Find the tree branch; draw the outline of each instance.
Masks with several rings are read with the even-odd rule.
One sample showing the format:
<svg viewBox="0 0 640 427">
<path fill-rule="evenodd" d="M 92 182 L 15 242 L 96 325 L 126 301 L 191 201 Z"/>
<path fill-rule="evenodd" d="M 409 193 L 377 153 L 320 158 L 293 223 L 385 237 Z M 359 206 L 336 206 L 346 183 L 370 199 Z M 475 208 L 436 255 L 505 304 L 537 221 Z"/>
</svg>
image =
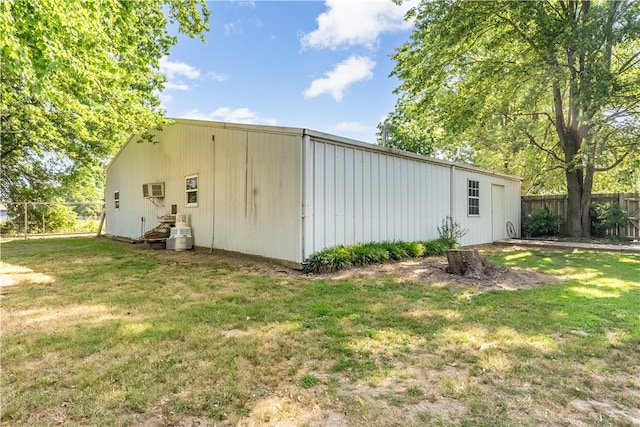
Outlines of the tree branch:
<svg viewBox="0 0 640 427">
<path fill-rule="evenodd" d="M 620 67 L 617 72 L 618 76 L 619 75 L 623 73 L 628 69 L 633 67 L 639 63 L 640 61 L 640 51 L 638 51 L 626 61 Z"/>
<path fill-rule="evenodd" d="M 597 172 L 605 172 L 613 169 L 622 163 L 625 159 L 631 152 L 636 150 L 629 150 L 625 153 L 618 159 L 612 164 L 606 167 L 598 168 L 599 167 L 594 167 L 594 171 Z"/>
</svg>

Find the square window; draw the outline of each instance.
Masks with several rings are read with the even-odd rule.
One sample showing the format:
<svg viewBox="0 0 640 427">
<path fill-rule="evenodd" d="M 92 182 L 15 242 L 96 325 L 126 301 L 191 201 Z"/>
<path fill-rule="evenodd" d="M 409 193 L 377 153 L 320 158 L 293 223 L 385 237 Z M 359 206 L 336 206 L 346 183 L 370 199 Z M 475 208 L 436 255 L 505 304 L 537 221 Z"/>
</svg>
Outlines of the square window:
<svg viewBox="0 0 640 427">
<path fill-rule="evenodd" d="M 194 207 L 198 206 L 198 175 L 192 175 L 185 177 L 185 190 L 186 196 L 185 201 L 186 199 L 185 207 Z"/>
<path fill-rule="evenodd" d="M 480 212 L 479 209 L 479 201 L 480 197 L 479 186 L 479 181 L 475 180 L 468 180 L 468 215 L 473 216 L 478 216 Z"/>
</svg>

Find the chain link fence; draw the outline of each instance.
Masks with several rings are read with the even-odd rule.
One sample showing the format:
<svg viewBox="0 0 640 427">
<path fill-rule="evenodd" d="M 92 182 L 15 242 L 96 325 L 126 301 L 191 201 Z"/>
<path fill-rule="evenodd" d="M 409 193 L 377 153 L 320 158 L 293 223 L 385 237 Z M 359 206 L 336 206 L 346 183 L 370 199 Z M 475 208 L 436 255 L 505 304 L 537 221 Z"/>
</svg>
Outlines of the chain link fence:
<svg viewBox="0 0 640 427">
<path fill-rule="evenodd" d="M 3 238 L 21 238 L 85 234 L 97 234 L 102 224 L 104 201 L 96 202 L 69 203 L 51 202 L 0 202 L 0 233 Z"/>
</svg>

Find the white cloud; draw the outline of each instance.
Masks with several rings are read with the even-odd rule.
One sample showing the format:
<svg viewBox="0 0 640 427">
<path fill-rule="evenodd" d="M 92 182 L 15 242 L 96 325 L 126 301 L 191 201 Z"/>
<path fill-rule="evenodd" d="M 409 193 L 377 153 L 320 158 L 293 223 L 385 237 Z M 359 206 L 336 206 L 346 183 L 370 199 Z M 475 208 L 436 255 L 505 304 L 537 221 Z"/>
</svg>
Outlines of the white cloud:
<svg viewBox="0 0 640 427">
<path fill-rule="evenodd" d="M 160 72 L 164 74 L 168 79 L 172 79 L 178 76 L 183 76 L 189 79 L 198 79 L 200 76 L 200 70 L 192 66 L 182 62 L 178 61 L 174 62 L 169 60 L 168 57 L 165 56 L 160 59 L 159 64 Z"/>
<path fill-rule="evenodd" d="M 276 125 L 277 123 L 276 119 L 261 117 L 256 113 L 247 108 L 243 108 L 233 109 L 229 107 L 221 107 L 209 113 L 202 113 L 197 108 L 189 111 L 180 118 L 203 120 L 209 120 L 250 124 L 255 124 Z"/>
<path fill-rule="evenodd" d="M 206 73 L 206 77 L 210 78 L 210 79 L 218 82 L 222 82 L 226 80 L 227 80 L 228 76 L 227 75 L 219 74 L 215 72 L 211 71 Z"/>
<path fill-rule="evenodd" d="M 331 71 L 325 73 L 325 77 L 314 80 L 309 87 L 304 90 L 303 94 L 305 98 L 310 98 L 319 96 L 325 93 L 330 94 L 337 102 L 341 101 L 344 92 L 348 86 L 359 81 L 365 80 L 369 80 L 374 76 L 372 71 L 375 66 L 375 62 L 370 58 L 358 56 L 352 56 L 341 62 Z"/>
<path fill-rule="evenodd" d="M 369 127 L 359 122 L 341 122 L 336 125 L 335 130 L 338 132 L 357 132 L 355 133 L 363 132 L 367 132 L 371 129 Z"/>
<path fill-rule="evenodd" d="M 165 83 L 165 89 L 172 90 L 182 90 L 184 91 L 189 90 L 189 86 L 183 83 L 175 83 L 169 81 Z"/>
<path fill-rule="evenodd" d="M 397 5 L 390 0 L 328 0 L 324 3 L 328 10 L 317 17 L 318 29 L 304 35 L 300 40 L 303 47 L 320 49 L 325 48 L 335 49 L 342 46 L 352 46 L 361 45 L 372 49 L 377 45 L 380 34 L 410 29 L 413 23 L 404 22 L 404 15 L 410 8 L 416 4 L 416 0 L 403 1 L 401 5 Z"/>
<path fill-rule="evenodd" d="M 225 35 L 236 34 L 240 34 L 242 31 L 241 25 L 239 21 L 234 22 L 226 23 L 223 27 Z"/>
<path fill-rule="evenodd" d="M 246 26 L 253 27 L 260 29 L 264 26 L 263 20 L 258 19 L 239 19 L 232 22 L 225 23 L 223 26 L 223 30 L 226 36 L 243 34 Z"/>
</svg>

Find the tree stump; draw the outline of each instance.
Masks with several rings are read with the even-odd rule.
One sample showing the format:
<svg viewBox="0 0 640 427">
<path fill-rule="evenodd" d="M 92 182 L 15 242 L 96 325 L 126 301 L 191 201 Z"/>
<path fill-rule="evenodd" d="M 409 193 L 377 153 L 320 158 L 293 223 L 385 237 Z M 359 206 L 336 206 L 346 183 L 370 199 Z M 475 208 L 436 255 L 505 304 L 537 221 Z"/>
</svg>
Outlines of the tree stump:
<svg viewBox="0 0 640 427">
<path fill-rule="evenodd" d="M 477 250 L 471 249 L 460 249 L 458 250 L 450 250 L 446 251 L 448 266 L 445 270 L 449 273 L 472 278 L 480 278 L 485 277 L 484 270 L 486 266 L 486 262 L 480 256 Z"/>
</svg>

